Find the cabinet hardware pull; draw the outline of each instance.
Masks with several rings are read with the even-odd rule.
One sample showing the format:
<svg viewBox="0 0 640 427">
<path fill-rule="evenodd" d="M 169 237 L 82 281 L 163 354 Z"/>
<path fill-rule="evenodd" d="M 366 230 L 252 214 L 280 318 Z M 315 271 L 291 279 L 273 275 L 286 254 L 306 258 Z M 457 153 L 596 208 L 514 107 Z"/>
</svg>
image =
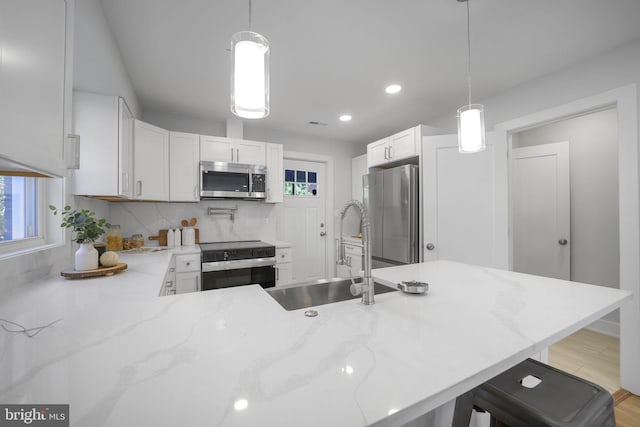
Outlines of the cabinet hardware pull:
<svg viewBox="0 0 640 427">
<path fill-rule="evenodd" d="M 388 157 L 387 153 L 388 147 L 384 147 L 384 156 L 385 160 L 389 158 Z"/>
<path fill-rule="evenodd" d="M 280 268 L 276 267 L 276 281 L 280 280 L 279 277 L 279 269 Z"/>
<path fill-rule="evenodd" d="M 389 159 L 392 159 L 393 158 L 392 153 L 392 148 L 391 146 L 388 148 L 389 152 L 388 150 L 389 154 Z"/>
<path fill-rule="evenodd" d="M 140 180 L 138 180 L 137 183 L 138 188 L 137 195 L 140 196 L 142 195 L 142 181 Z"/>
<path fill-rule="evenodd" d="M 235 149 L 231 148 L 231 162 L 235 161 L 234 160 L 234 150 Z"/>
</svg>

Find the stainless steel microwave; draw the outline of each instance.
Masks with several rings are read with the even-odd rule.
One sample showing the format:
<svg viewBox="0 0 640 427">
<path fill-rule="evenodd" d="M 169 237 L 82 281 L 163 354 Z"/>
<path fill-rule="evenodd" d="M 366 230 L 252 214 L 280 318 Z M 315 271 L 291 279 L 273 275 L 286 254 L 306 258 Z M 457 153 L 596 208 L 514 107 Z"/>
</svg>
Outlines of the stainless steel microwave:
<svg viewBox="0 0 640 427">
<path fill-rule="evenodd" d="M 266 192 L 266 176 L 267 170 L 265 166 L 220 162 L 200 162 L 200 195 L 201 199 L 233 198 L 252 199 L 264 199 Z"/>
</svg>

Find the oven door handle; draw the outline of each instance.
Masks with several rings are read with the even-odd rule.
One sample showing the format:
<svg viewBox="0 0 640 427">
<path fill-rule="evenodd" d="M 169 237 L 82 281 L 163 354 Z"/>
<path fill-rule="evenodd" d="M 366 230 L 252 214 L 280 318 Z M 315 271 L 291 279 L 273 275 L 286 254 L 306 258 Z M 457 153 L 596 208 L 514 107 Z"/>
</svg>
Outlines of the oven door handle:
<svg viewBox="0 0 640 427">
<path fill-rule="evenodd" d="M 202 263 L 202 273 L 208 272 L 230 270 L 252 268 L 254 267 L 275 266 L 276 262 L 276 257 L 271 257 L 267 258 L 258 258 L 242 260 L 223 261 Z"/>
</svg>

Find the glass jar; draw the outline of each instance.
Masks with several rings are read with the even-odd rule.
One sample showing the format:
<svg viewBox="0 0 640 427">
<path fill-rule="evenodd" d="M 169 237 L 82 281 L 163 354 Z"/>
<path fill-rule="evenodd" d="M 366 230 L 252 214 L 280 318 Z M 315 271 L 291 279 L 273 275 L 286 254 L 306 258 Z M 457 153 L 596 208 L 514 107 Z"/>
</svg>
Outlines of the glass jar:
<svg viewBox="0 0 640 427">
<path fill-rule="evenodd" d="M 140 248 L 144 246 L 144 239 L 142 235 L 143 234 L 133 234 L 131 238 L 130 245 L 131 248 Z"/>
<path fill-rule="evenodd" d="M 119 225 L 111 225 L 106 234 L 107 251 L 119 251 L 123 249 L 123 239 L 121 229 Z"/>
</svg>

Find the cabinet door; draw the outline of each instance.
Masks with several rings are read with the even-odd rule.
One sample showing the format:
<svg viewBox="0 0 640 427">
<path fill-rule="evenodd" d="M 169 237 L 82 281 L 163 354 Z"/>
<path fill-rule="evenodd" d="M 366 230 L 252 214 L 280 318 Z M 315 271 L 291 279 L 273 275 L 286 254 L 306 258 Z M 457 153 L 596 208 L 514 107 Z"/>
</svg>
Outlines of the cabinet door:
<svg viewBox="0 0 640 427">
<path fill-rule="evenodd" d="M 351 270 L 351 274 L 355 277 L 360 276 L 362 269 L 363 271 L 362 252 L 360 251 L 358 252 L 351 252 L 347 253 Z"/>
<path fill-rule="evenodd" d="M 207 136 L 200 136 L 200 157 L 201 161 L 216 162 L 214 161 L 225 162 L 233 162 L 235 157 L 235 146 L 234 141 L 228 138 Z"/>
<path fill-rule="evenodd" d="M 176 273 L 175 285 L 176 293 L 177 294 L 187 293 L 200 291 L 200 281 L 201 273 L 199 272 Z"/>
<path fill-rule="evenodd" d="M 118 146 L 119 150 L 118 167 L 118 194 L 129 199 L 133 196 L 133 147 L 134 117 L 123 98 L 118 98 Z"/>
<path fill-rule="evenodd" d="M 237 140 L 236 143 L 235 159 L 233 161 L 237 163 L 259 165 L 266 165 L 266 154 L 265 143 L 253 141 Z"/>
<path fill-rule="evenodd" d="M 400 132 L 390 137 L 389 152 L 389 157 L 391 161 L 395 161 L 417 156 L 419 153 L 418 139 L 416 136 L 416 128 L 410 128 L 410 129 Z"/>
<path fill-rule="evenodd" d="M 351 198 L 363 202 L 363 175 L 368 174 L 367 159 L 367 154 L 362 155 L 352 159 L 352 191 Z"/>
<path fill-rule="evenodd" d="M 168 131 L 163 129 L 135 119 L 134 132 L 134 164 L 135 186 L 135 199 L 150 200 L 164 201 L 169 200 L 169 138 Z"/>
<path fill-rule="evenodd" d="M 267 177 L 267 192 L 265 202 L 270 203 L 279 203 L 283 202 L 284 189 L 283 164 L 283 146 L 279 144 L 266 144 L 266 155 Z"/>
<path fill-rule="evenodd" d="M 19 1 L 0 1 L 0 120 L 2 156 L 32 167 L 61 176 L 65 175 L 63 154 L 64 100 L 69 93 L 65 94 L 65 55 L 65 39 L 67 6 L 65 0 L 19 0 Z"/>
<path fill-rule="evenodd" d="M 170 167 L 169 171 L 170 189 L 170 201 L 180 201 L 191 202 L 200 200 L 198 188 L 199 182 L 199 136 L 194 134 L 174 132 L 170 132 Z"/>
<path fill-rule="evenodd" d="M 389 138 L 384 138 L 384 139 L 371 143 L 367 145 L 367 165 L 369 168 L 377 166 L 386 163 L 388 160 L 388 150 Z"/>
<path fill-rule="evenodd" d="M 292 263 L 282 263 L 280 264 L 276 264 L 276 286 L 283 286 L 291 283 L 292 279 Z"/>
</svg>

